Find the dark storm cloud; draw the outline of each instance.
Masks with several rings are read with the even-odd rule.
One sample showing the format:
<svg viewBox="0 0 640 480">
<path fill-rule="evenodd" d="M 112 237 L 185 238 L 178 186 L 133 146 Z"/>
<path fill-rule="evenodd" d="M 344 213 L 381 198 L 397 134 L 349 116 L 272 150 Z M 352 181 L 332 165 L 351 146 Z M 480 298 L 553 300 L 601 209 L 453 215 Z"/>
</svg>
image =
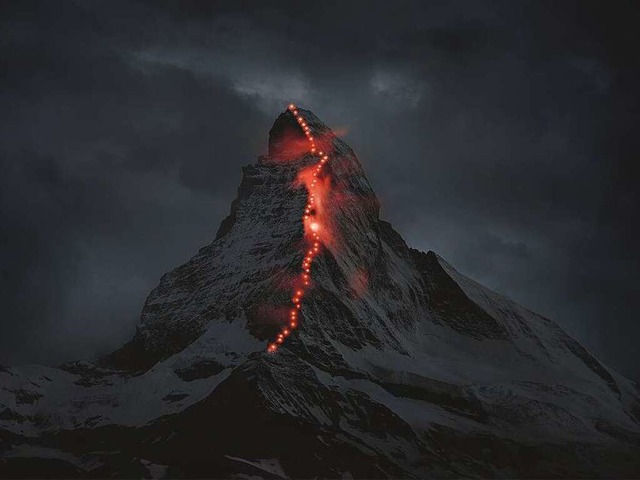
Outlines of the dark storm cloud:
<svg viewBox="0 0 640 480">
<path fill-rule="evenodd" d="M 81 7 L 45 3 L 32 9 L 16 6 L 3 31 L 3 56 L 8 66 L 2 79 L 2 246 L 2 362 L 60 360 L 111 349 L 130 336 L 146 294 L 162 273 L 179 263 L 212 238 L 240 179 L 239 167 L 255 156 L 269 120 L 217 79 L 165 65 L 135 62 L 127 53 L 146 33 L 133 31 L 127 43 L 113 34 L 110 28 Z"/>
<path fill-rule="evenodd" d="M 583 2 L 352 2 L 311 4 L 300 2 L 178 2 L 17 4 L 4 16 L 2 51 L 8 67 L 2 77 L 2 205 L 4 246 L 3 299 L 14 321 L 3 320 L 3 339 L 30 338 L 26 344 L 8 340 L 4 361 L 35 360 L 50 332 L 65 332 L 40 357 L 53 359 L 107 350 L 130 335 L 145 294 L 162 273 L 182 261 L 211 239 L 232 198 L 240 176 L 239 167 L 264 151 L 269 124 L 289 99 L 309 107 L 332 127 L 345 128 L 382 201 L 383 213 L 414 247 L 437 250 L 460 270 L 556 320 L 608 363 L 638 379 L 634 340 L 640 332 L 633 307 L 638 283 L 637 233 L 632 221 L 639 214 L 633 166 L 637 157 L 638 59 L 628 47 L 638 45 L 637 10 L 632 2 L 608 6 Z"/>
</svg>

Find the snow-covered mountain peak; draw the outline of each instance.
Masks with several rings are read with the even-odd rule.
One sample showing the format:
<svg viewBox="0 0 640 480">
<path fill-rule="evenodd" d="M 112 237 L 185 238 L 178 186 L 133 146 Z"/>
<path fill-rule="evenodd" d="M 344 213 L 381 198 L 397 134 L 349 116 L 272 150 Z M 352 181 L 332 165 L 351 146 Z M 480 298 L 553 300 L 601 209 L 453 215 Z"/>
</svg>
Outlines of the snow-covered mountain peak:
<svg viewBox="0 0 640 480">
<path fill-rule="evenodd" d="M 484 477 L 636 476 L 640 469 L 640 393 L 636 385 L 605 366 L 551 320 L 542 317 L 466 277 L 433 252 L 424 253 L 409 247 L 389 223 L 379 219 L 379 203 L 354 152 L 309 110 L 289 108 L 277 118 L 269 134 L 268 154 L 245 167 L 238 193 L 214 240 L 187 262 L 164 275 L 145 301 L 137 331 L 131 342 L 97 362 L 76 362 L 57 368 L 36 366 L 0 367 L 0 475 L 5 476 L 124 476 L 305 478 L 316 477 Z M 291 302 L 310 248 L 318 244 L 297 318 L 298 326 L 274 353 L 266 347 L 290 320 Z M 311 238 L 308 227 L 311 220 L 319 225 Z"/>
</svg>

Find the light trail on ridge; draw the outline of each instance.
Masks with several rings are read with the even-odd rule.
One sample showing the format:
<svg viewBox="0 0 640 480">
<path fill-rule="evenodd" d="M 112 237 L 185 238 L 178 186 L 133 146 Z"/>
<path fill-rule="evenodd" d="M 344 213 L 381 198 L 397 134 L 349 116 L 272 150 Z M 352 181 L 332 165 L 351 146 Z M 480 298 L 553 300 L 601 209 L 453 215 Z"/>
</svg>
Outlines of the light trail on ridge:
<svg viewBox="0 0 640 480">
<path fill-rule="evenodd" d="M 317 208 L 323 199 L 318 196 L 325 194 L 326 189 L 317 188 L 318 178 L 329 159 L 328 153 L 321 151 L 317 151 L 316 142 L 310 128 L 305 119 L 297 109 L 294 103 L 288 105 L 288 109 L 293 115 L 308 140 L 311 154 L 319 157 L 319 162 L 313 167 L 311 181 L 306 185 L 308 197 L 302 219 L 305 235 L 306 244 L 305 248 L 306 252 L 301 267 L 299 287 L 295 287 L 288 315 L 287 323 L 280 331 L 273 342 L 268 344 L 267 351 L 271 353 L 276 352 L 285 339 L 298 327 L 302 300 L 311 282 L 311 267 L 314 259 L 321 250 L 320 232 L 323 227 L 316 215 Z"/>
</svg>

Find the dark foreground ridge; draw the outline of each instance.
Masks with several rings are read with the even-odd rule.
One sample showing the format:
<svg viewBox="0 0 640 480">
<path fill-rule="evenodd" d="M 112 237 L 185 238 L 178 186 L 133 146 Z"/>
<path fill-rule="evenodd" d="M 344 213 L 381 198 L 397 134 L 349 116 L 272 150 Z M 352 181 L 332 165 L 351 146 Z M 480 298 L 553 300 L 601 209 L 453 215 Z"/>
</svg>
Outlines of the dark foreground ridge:
<svg viewBox="0 0 640 480">
<path fill-rule="evenodd" d="M 296 146 L 304 138 L 290 110 L 280 115 L 270 133 L 269 154 L 244 168 L 238 194 L 214 241 L 183 265 L 164 275 L 146 300 L 135 337 L 122 348 L 97 362 L 80 361 L 57 367 L 36 366 L 0 367 L 0 477 L 291 478 L 391 478 L 526 477 L 531 478 L 640 477 L 640 392 L 637 385 L 603 365 L 557 325 L 460 274 L 437 254 L 410 249 L 390 224 L 379 219 L 379 204 L 353 151 L 311 112 L 301 109 L 312 133 L 332 155 L 326 167 L 330 183 L 324 207 L 333 213 L 326 225 L 331 234 L 313 263 L 313 282 L 300 310 L 300 327 L 272 354 L 265 348 L 286 323 L 292 283 L 303 259 L 304 234 L 300 221 L 307 204 L 307 190 L 297 179 L 300 171 L 318 160 Z"/>
</svg>

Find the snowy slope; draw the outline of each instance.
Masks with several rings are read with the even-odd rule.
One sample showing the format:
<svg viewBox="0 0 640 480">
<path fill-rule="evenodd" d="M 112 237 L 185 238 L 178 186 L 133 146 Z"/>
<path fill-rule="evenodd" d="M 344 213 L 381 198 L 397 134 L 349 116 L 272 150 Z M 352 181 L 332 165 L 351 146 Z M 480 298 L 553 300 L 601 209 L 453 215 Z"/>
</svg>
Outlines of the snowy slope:
<svg viewBox="0 0 640 480">
<path fill-rule="evenodd" d="M 214 240 L 187 263 L 164 275 L 146 300 L 137 333 L 127 345 L 98 362 L 77 362 L 59 367 L 29 366 L 0 368 L 0 472 L 18 476 L 46 471 L 63 476 L 169 476 L 261 478 L 478 476 L 529 477 L 640 476 L 640 394 L 638 386 L 607 368 L 554 323 L 465 277 L 433 252 L 425 253 L 409 248 L 389 224 L 379 219 L 379 204 L 353 151 L 310 112 L 301 110 L 325 151 L 331 151 L 326 226 L 332 233 L 313 266 L 313 287 L 303 303 L 299 330 L 274 354 L 266 353 L 266 345 L 285 319 L 292 280 L 303 256 L 301 219 L 307 192 L 296 179 L 299 170 L 314 163 L 314 157 L 290 147 L 300 135 L 289 110 L 279 116 L 270 132 L 269 153 L 245 168 L 238 195 Z"/>
</svg>

